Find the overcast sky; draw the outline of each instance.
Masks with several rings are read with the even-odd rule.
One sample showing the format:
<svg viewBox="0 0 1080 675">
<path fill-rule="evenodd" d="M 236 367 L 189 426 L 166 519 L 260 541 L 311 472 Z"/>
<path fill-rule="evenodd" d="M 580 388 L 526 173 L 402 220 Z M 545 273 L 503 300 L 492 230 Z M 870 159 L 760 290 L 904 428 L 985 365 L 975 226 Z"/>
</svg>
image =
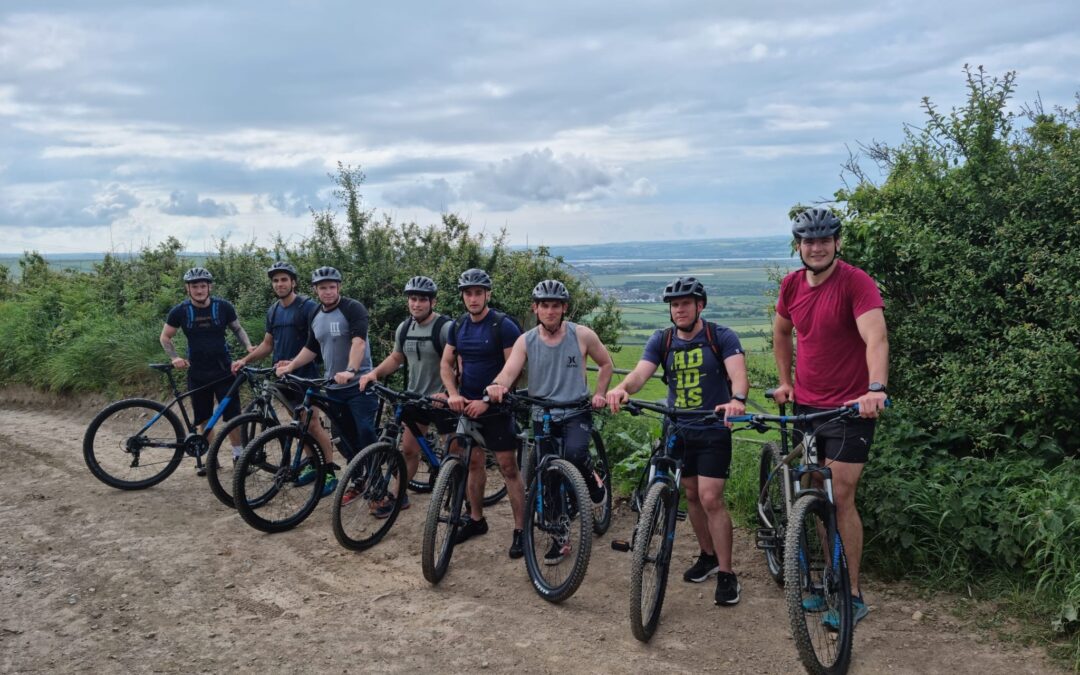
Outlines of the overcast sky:
<svg viewBox="0 0 1080 675">
<path fill-rule="evenodd" d="M 340 162 L 363 168 L 365 204 L 400 219 L 432 224 L 443 211 L 457 212 L 478 228 L 508 228 L 513 243 L 555 244 L 785 233 L 791 204 L 828 199 L 838 187 L 848 147 L 872 140 L 898 142 L 905 122 L 920 124 L 923 95 L 946 108 L 964 100 L 963 64 L 984 65 L 992 75 L 1018 70 L 1017 105 L 1041 96 L 1045 104 L 1073 105 L 1080 86 L 1080 2 L 989 2 L 904 0 L 899 2 L 561 2 L 217 2 L 213 3 L 5 0 L 0 7 L 0 251 L 70 252 L 128 250 L 175 235 L 191 250 L 211 249 L 217 236 L 267 243 L 277 231 L 295 239 L 310 231 L 310 209 L 333 204 L 328 173 Z"/>
</svg>

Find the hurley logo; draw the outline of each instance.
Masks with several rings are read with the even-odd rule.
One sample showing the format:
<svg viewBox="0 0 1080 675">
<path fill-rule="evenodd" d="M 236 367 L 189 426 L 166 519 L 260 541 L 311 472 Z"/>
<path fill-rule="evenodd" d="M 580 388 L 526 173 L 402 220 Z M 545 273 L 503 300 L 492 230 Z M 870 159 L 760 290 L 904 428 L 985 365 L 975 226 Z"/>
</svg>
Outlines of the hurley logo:
<svg viewBox="0 0 1080 675">
<path fill-rule="evenodd" d="M 578 366 L 577 361 L 577 357 L 574 355 L 568 355 L 567 360 L 566 367 L 571 368 L 577 368 Z"/>
</svg>

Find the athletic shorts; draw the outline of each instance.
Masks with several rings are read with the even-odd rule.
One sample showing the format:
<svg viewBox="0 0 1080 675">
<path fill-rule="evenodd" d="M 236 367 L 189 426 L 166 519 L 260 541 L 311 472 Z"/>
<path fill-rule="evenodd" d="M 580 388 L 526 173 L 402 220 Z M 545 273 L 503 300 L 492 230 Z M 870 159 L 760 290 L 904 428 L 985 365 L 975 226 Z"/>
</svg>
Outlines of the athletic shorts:
<svg viewBox="0 0 1080 675">
<path fill-rule="evenodd" d="M 235 379 L 234 377 L 230 376 L 192 394 L 190 398 L 195 424 L 200 425 L 211 418 L 215 409 L 215 400 L 219 403 L 225 398 Z M 239 392 L 236 393 L 226 406 L 222 416 L 222 420 L 228 420 L 240 414 Z M 194 389 L 214 382 L 218 378 L 193 379 L 188 377 L 188 389 Z"/>
<path fill-rule="evenodd" d="M 458 416 L 448 409 L 422 408 L 406 405 L 402 415 L 403 419 L 421 426 L 426 426 L 434 424 L 438 433 L 443 434 L 453 433 L 457 429 Z"/>
<path fill-rule="evenodd" d="M 857 417 L 843 420 L 814 422 L 806 425 L 817 429 L 816 442 L 818 450 L 819 461 L 826 460 L 857 464 L 863 464 L 867 462 L 876 427 L 876 419 Z M 809 414 L 829 409 L 795 405 L 795 414 Z M 800 430 L 804 430 L 804 426 L 800 425 Z"/>
<path fill-rule="evenodd" d="M 732 455 L 732 443 L 730 431 L 725 428 L 720 429 L 683 429 L 677 432 L 675 445 L 673 451 L 676 457 L 681 455 L 683 462 L 682 476 L 687 477 L 702 476 L 711 478 L 728 479 Z"/>
<path fill-rule="evenodd" d="M 500 412 L 492 414 L 488 414 L 470 420 L 484 440 L 483 447 L 496 452 L 506 452 L 515 451 L 518 447 L 519 440 L 517 436 L 515 423 L 512 414 L 508 412 Z M 463 424 L 467 418 L 462 417 L 460 420 Z M 461 430 L 460 424 L 456 429 Z"/>
<path fill-rule="evenodd" d="M 565 458 L 580 467 L 585 466 L 589 455 L 588 450 L 590 444 L 593 425 L 591 414 L 585 413 L 570 417 L 561 421 L 551 421 L 551 435 L 562 440 Z M 543 422 L 533 420 L 534 435 L 543 433 Z"/>
</svg>

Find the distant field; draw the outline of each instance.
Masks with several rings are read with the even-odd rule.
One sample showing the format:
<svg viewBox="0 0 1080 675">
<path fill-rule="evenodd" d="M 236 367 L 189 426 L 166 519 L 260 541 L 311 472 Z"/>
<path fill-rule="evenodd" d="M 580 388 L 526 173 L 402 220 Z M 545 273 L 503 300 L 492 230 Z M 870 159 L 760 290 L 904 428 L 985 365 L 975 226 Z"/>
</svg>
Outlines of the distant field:
<svg viewBox="0 0 1080 675">
<path fill-rule="evenodd" d="M 595 270 L 589 270 L 589 277 L 600 287 L 621 287 L 633 282 L 666 283 L 676 276 L 696 276 L 708 287 L 716 284 L 731 283 L 764 282 L 768 281 L 767 271 L 774 263 L 761 263 L 748 266 L 734 266 L 730 263 L 721 265 L 717 263 L 702 263 L 693 265 L 672 265 L 669 269 L 632 272 L 622 270 L 611 273 L 599 273 Z M 788 265 L 778 261 L 776 265 L 787 269 Z"/>
</svg>

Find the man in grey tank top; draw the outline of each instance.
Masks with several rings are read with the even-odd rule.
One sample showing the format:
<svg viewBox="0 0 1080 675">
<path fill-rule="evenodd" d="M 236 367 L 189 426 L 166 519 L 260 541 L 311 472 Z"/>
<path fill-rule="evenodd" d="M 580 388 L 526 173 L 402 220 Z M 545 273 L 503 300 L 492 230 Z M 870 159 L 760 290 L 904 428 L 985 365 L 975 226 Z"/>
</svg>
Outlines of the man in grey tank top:
<svg viewBox="0 0 1080 675">
<path fill-rule="evenodd" d="M 527 361 L 529 368 L 529 396 L 554 401 L 584 400 L 590 397 L 586 376 L 586 358 L 591 358 L 599 369 L 595 393 L 591 397 L 592 406 L 597 409 L 606 406 L 606 394 L 613 372 L 613 362 L 606 348 L 592 329 L 564 320 L 570 297 L 565 285 L 557 280 L 545 280 L 536 285 L 532 294 L 532 308 L 538 319 L 538 325 L 518 338 L 504 367 L 485 391 L 492 401 L 500 402 L 521 373 Z M 556 408 L 552 413 L 552 434 L 563 439 L 564 455 L 581 471 L 593 502 L 602 503 L 605 497 L 605 488 L 593 470 L 588 449 L 592 428 L 592 414 Z M 556 564 L 564 554 L 555 547 L 545 555 L 545 564 Z M 541 429 L 540 411 L 533 410 L 534 429 Z"/>
<path fill-rule="evenodd" d="M 369 383 L 387 377 L 406 364 L 408 372 L 407 390 L 427 396 L 433 396 L 444 391 L 439 368 L 442 354 L 452 322 L 449 318 L 434 311 L 437 289 L 435 282 L 427 276 L 415 276 L 407 282 L 404 289 L 409 315 L 395 330 L 393 351 L 374 369 L 359 378 L 359 388 L 364 391 Z M 402 416 L 414 422 L 422 433 L 426 433 L 431 422 L 442 435 L 455 431 L 456 419 L 448 413 L 440 415 L 440 411 L 406 408 Z M 418 470 L 420 454 L 419 444 L 406 424 L 400 446 L 406 462 L 408 480 L 412 480 Z M 394 511 L 389 502 L 375 511 L 375 517 L 386 518 Z M 343 500 L 343 505 L 357 496 L 346 491 Z M 409 499 L 407 493 L 400 509 L 409 508 Z"/>
</svg>

